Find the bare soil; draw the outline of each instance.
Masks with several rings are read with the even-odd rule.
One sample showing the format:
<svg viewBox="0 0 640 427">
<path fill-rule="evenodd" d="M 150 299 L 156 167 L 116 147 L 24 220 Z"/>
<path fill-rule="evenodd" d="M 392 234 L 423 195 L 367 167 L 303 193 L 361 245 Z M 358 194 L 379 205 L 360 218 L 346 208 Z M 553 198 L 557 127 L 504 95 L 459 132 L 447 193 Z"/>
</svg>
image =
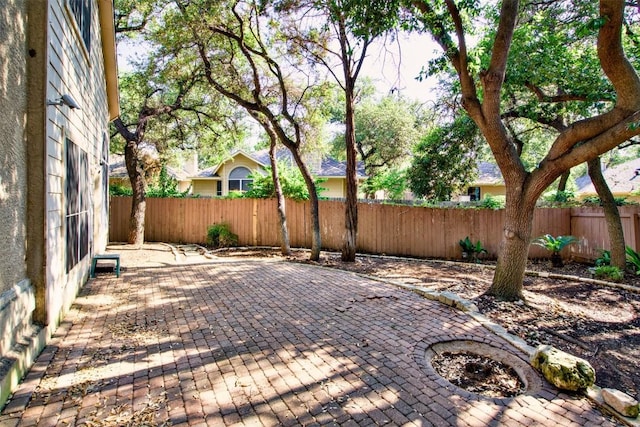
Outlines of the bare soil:
<svg viewBox="0 0 640 427">
<path fill-rule="evenodd" d="M 456 353 L 446 352 L 442 354 L 434 356 L 431 363 L 437 373 L 453 384 L 470 392 L 481 394 L 490 397 L 512 397 L 522 393 L 525 389 L 525 385 L 513 368 L 505 364 L 490 358 L 468 352 Z"/>
<path fill-rule="evenodd" d="M 339 254 L 323 253 L 320 261 L 314 264 L 356 272 L 400 282 L 423 286 L 439 291 L 450 291 L 475 302 L 482 313 L 531 345 L 547 344 L 588 360 L 596 371 L 596 385 L 621 390 L 640 400 L 640 277 L 627 273 L 623 283 L 634 287 L 635 291 L 579 280 L 578 277 L 591 278 L 590 265 L 569 262 L 561 269 L 552 268 L 549 260 L 529 263 L 528 270 L 575 276 L 568 278 L 526 276 L 524 283 L 525 301 L 503 302 L 484 294 L 490 286 L 494 271 L 490 261 L 479 264 L 444 262 L 436 260 L 419 260 L 359 255 L 354 263 L 341 262 Z M 216 252 L 218 256 L 280 257 L 276 250 L 250 250 L 246 251 Z M 308 262 L 308 252 L 297 251 L 287 260 L 295 262 Z"/>
</svg>

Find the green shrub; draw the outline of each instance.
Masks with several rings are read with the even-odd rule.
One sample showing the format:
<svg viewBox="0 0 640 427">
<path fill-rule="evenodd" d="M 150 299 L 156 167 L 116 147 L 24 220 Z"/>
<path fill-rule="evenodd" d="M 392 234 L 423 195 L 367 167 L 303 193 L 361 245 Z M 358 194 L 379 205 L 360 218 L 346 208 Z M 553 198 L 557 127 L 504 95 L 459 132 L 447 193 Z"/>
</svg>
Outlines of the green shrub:
<svg viewBox="0 0 640 427">
<path fill-rule="evenodd" d="M 546 234 L 533 240 L 532 244 L 543 247 L 551 253 L 551 259 L 553 267 L 564 267 L 560 253 L 565 247 L 578 242 L 578 239 L 573 236 L 561 236 L 555 237 L 549 234 Z"/>
<path fill-rule="evenodd" d="M 307 187 L 303 177 L 298 168 L 291 167 L 285 163 L 279 163 L 278 168 L 279 178 L 283 195 L 287 198 L 298 201 L 302 201 L 310 199 Z M 250 189 L 242 195 L 243 197 L 250 198 L 271 198 L 275 197 L 275 189 L 272 177 L 271 167 L 265 167 L 265 174 L 258 172 L 253 172 L 250 176 L 253 181 Z M 325 190 L 318 185 L 327 180 L 325 179 L 315 179 L 317 194 Z"/>
<path fill-rule="evenodd" d="M 208 228 L 207 237 L 207 245 L 217 248 L 237 246 L 238 242 L 238 235 L 232 233 L 228 224 L 222 223 L 212 225 Z"/>
<path fill-rule="evenodd" d="M 132 196 L 132 189 L 128 187 L 124 186 L 120 184 L 110 184 L 109 187 L 109 194 L 112 196 Z"/>
<path fill-rule="evenodd" d="M 487 209 L 495 209 L 493 210 L 501 209 L 505 207 L 505 196 L 496 196 L 486 195 L 484 199 L 480 202 L 479 207 Z"/>
<path fill-rule="evenodd" d="M 470 257 L 470 260 L 477 261 L 479 255 L 487 252 L 482 245 L 481 241 L 479 240 L 474 244 L 470 239 L 468 235 L 465 239 L 459 240 L 459 244 L 462 250 L 463 258 L 465 257 L 465 254 Z"/>
<path fill-rule="evenodd" d="M 640 275 L 640 254 L 631 248 L 632 247 L 627 246 L 626 249 L 627 263 L 631 266 L 633 267 L 634 271 L 637 275 Z"/>
<path fill-rule="evenodd" d="M 184 191 L 179 191 L 177 179 L 169 175 L 167 168 L 163 166 L 160 171 L 157 181 L 148 187 L 146 191 L 146 196 L 150 198 L 184 198 L 188 196 L 191 187 Z"/>
<path fill-rule="evenodd" d="M 600 257 L 595 260 L 595 264 L 597 267 L 604 266 L 609 266 L 611 263 L 611 252 L 608 250 L 603 250 L 605 249 L 601 250 L 601 254 Z"/>
<path fill-rule="evenodd" d="M 582 199 L 583 204 L 587 205 L 591 205 L 602 206 L 601 199 L 597 196 L 587 196 Z M 633 205 L 634 202 L 626 200 L 626 197 L 614 197 L 614 202 L 616 206 L 620 206 Z"/>
<path fill-rule="evenodd" d="M 624 273 L 618 267 L 607 265 L 603 265 L 601 266 L 597 266 L 594 270 L 594 274 L 596 278 L 607 280 L 615 282 L 621 282 L 624 277 Z"/>
</svg>

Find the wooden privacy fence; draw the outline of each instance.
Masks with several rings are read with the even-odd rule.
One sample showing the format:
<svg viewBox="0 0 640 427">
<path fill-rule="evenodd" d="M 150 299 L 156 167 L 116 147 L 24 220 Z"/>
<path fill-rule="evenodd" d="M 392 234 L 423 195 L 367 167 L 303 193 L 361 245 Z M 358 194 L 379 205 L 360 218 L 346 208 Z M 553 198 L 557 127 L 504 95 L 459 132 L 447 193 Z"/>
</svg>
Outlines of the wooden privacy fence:
<svg viewBox="0 0 640 427">
<path fill-rule="evenodd" d="M 503 232 L 504 210 L 435 208 L 360 203 L 358 209 L 358 251 L 379 254 L 450 259 L 460 258 L 461 253 L 458 241 L 468 236 L 474 241 L 480 240 L 491 258 L 496 257 Z M 238 236 L 240 245 L 261 246 L 280 246 L 279 223 L 275 199 L 208 199 L 204 198 L 166 199 L 149 198 L 147 202 L 145 225 L 145 240 L 178 243 L 206 243 L 207 227 L 217 223 L 227 223 Z M 602 208 L 576 208 L 541 208 L 536 210 L 533 227 L 533 237 L 545 234 L 557 235 L 572 235 L 580 239 L 580 244 L 572 247 L 563 255 L 589 261 L 598 257 L 601 249 L 610 247 Z M 339 250 L 342 244 L 344 229 L 344 203 L 337 201 L 320 201 L 320 224 L 323 249 Z M 311 247 L 311 236 L 309 203 L 287 200 L 286 209 L 291 243 L 292 247 Z M 127 241 L 131 197 L 112 197 L 110 208 L 110 241 Z M 620 207 L 627 245 L 637 250 L 640 243 L 640 207 Z M 530 252 L 532 258 L 549 256 L 544 249 L 532 245 Z"/>
</svg>

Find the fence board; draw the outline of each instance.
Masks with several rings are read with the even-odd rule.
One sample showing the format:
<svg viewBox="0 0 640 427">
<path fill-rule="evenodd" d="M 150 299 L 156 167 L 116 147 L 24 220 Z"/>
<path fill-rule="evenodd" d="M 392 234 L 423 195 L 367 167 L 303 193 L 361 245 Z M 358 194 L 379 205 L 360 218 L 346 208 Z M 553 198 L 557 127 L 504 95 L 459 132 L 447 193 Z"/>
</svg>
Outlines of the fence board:
<svg viewBox="0 0 640 427">
<path fill-rule="evenodd" d="M 451 259 L 459 259 L 461 255 L 458 241 L 468 236 L 474 241 L 480 240 L 489 253 L 488 257 L 495 258 L 503 235 L 504 210 L 460 209 L 444 209 L 361 203 L 358 208 L 359 216 L 357 248 L 359 252 Z M 276 201 L 272 199 L 255 200 L 251 199 L 154 199 L 147 199 L 145 239 L 149 241 L 159 241 L 179 243 L 205 243 L 207 230 L 210 225 L 223 222 L 228 223 L 242 245 L 279 246 L 281 241 Z M 543 234 L 572 235 L 581 240 L 564 255 L 583 260 L 592 260 L 598 257 L 600 249 L 609 249 L 609 240 L 602 208 L 536 209 L 531 236 L 536 237 Z M 344 203 L 337 201 L 320 201 L 321 236 L 324 249 L 340 250 L 344 232 Z M 290 242 L 293 247 L 311 247 L 310 203 L 286 200 L 286 210 Z M 110 205 L 110 241 L 127 241 L 131 197 L 112 197 Z M 620 212 L 627 245 L 637 250 L 640 245 L 640 206 L 620 207 Z M 549 256 L 544 249 L 532 246 L 528 255 L 533 258 Z"/>
</svg>

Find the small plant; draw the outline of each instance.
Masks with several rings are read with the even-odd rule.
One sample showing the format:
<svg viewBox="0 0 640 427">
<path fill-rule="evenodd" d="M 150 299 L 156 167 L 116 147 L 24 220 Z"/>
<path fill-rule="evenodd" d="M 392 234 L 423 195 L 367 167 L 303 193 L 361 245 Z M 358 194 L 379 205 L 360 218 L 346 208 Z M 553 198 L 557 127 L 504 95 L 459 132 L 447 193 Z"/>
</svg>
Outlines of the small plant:
<svg viewBox="0 0 640 427">
<path fill-rule="evenodd" d="M 479 255 L 483 253 L 487 253 L 486 249 L 482 245 L 481 241 L 479 240 L 474 244 L 470 239 L 468 235 L 464 240 L 459 240 L 459 244 L 462 249 L 462 255 L 463 259 L 467 259 L 473 261 L 477 261 Z"/>
<path fill-rule="evenodd" d="M 487 195 L 482 200 L 478 206 L 481 208 L 497 210 L 498 209 L 503 209 L 505 206 L 505 196 L 495 196 Z"/>
<path fill-rule="evenodd" d="M 126 187 L 120 184 L 110 184 L 109 187 L 109 194 L 112 196 L 131 196 L 132 194 L 132 190 L 130 187 Z"/>
<path fill-rule="evenodd" d="M 207 245 L 217 248 L 237 246 L 238 242 L 238 235 L 232 233 L 228 224 L 222 223 L 212 225 L 208 228 L 207 237 Z"/>
<path fill-rule="evenodd" d="M 627 246 L 626 249 L 626 253 L 627 263 L 631 266 L 632 266 L 636 275 L 640 275 L 640 254 L 631 248 L 632 247 Z"/>
<path fill-rule="evenodd" d="M 555 237 L 549 234 L 546 234 L 533 240 L 532 244 L 542 247 L 551 252 L 551 259 L 553 267 L 561 268 L 563 265 L 562 259 L 559 253 L 566 247 L 579 241 L 574 236 L 561 236 Z"/>
<path fill-rule="evenodd" d="M 614 282 L 621 282 L 624 277 L 624 273 L 618 267 L 607 265 L 597 266 L 594 270 L 594 274 L 596 278 L 607 280 Z"/>
<path fill-rule="evenodd" d="M 600 253 L 600 257 L 595 260 L 595 263 L 596 267 L 605 266 L 609 266 L 611 263 L 611 252 L 608 250 L 604 250 L 603 248 Z"/>
</svg>

